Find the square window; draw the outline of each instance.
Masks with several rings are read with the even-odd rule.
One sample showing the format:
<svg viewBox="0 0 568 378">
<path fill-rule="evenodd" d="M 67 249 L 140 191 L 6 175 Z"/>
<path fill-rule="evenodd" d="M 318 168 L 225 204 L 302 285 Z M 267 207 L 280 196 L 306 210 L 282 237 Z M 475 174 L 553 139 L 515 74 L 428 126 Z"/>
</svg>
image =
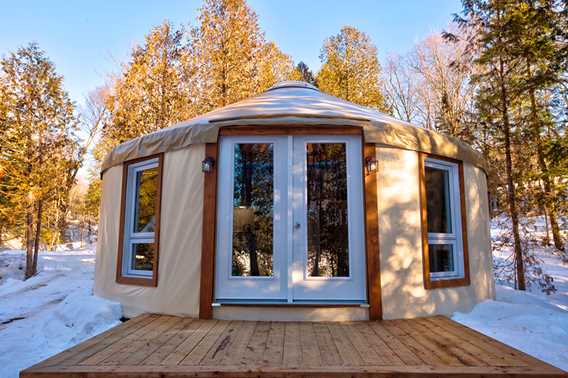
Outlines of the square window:
<svg viewBox="0 0 568 378">
<path fill-rule="evenodd" d="M 130 268 L 135 271 L 147 271 L 151 272 L 153 269 L 155 250 L 154 243 L 133 243 L 131 246 L 131 257 Z"/>
<path fill-rule="evenodd" d="M 453 246 L 450 244 L 429 244 L 429 259 L 430 271 L 431 273 L 448 272 L 455 272 L 455 266 Z"/>
</svg>

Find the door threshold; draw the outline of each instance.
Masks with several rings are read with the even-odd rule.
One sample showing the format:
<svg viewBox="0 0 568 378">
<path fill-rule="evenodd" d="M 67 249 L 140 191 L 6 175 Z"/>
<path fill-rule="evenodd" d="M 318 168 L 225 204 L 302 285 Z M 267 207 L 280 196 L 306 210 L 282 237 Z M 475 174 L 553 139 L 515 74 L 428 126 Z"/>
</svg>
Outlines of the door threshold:
<svg viewBox="0 0 568 378">
<path fill-rule="evenodd" d="M 211 307 L 231 306 L 254 307 L 354 307 L 369 308 L 369 304 L 361 302 L 353 302 L 349 301 L 343 302 L 290 302 L 270 302 L 264 301 L 260 302 L 245 302 L 225 301 L 213 302 Z"/>
</svg>

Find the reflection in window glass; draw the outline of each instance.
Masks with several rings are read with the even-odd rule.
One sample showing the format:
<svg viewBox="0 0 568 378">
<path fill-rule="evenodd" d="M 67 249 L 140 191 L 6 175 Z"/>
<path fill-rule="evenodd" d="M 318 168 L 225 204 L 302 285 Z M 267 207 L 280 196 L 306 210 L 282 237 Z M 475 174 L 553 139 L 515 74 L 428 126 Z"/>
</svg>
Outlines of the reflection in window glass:
<svg viewBox="0 0 568 378">
<path fill-rule="evenodd" d="M 154 232 L 155 223 L 156 197 L 158 186 L 158 168 L 151 168 L 136 172 L 135 191 L 136 200 L 135 201 L 135 210 L 133 226 L 134 228 L 133 232 Z"/>
<path fill-rule="evenodd" d="M 308 276 L 315 277 L 349 277 L 347 194 L 346 147 L 345 143 L 308 143 L 307 148 L 307 184 L 308 256 Z"/>
<path fill-rule="evenodd" d="M 429 244 L 429 257 L 430 271 L 431 273 L 442 272 L 452 272 L 455 270 L 454 261 L 454 257 L 453 246 L 450 244 Z"/>
<path fill-rule="evenodd" d="M 132 245 L 132 249 L 131 256 L 132 260 L 131 262 L 131 266 L 133 270 L 152 271 L 153 267 L 154 257 L 154 243 L 136 243 Z"/>
<path fill-rule="evenodd" d="M 425 171 L 427 210 L 427 224 L 429 233 L 452 233 L 450 206 L 449 171 L 426 166 Z"/>
<path fill-rule="evenodd" d="M 232 276 L 272 276 L 273 270 L 273 144 L 235 144 L 234 149 L 234 156 L 233 211 Z"/>
</svg>

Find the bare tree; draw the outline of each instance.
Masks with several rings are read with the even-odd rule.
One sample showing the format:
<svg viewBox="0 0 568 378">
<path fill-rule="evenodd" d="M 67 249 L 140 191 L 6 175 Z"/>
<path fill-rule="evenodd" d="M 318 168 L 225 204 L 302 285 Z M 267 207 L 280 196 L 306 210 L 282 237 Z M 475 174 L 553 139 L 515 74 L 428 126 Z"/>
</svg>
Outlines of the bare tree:
<svg viewBox="0 0 568 378">
<path fill-rule="evenodd" d="M 406 57 L 396 55 L 388 57 L 384 68 L 382 80 L 383 91 L 387 106 L 395 117 L 408 122 L 414 122 L 419 115 L 420 109 L 417 80 L 417 75 L 411 68 Z"/>
</svg>

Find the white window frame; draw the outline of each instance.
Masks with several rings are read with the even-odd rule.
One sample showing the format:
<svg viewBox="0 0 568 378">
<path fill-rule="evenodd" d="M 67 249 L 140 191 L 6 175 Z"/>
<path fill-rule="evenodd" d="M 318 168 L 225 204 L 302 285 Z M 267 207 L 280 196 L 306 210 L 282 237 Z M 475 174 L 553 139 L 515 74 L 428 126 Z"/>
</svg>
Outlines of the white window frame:
<svg viewBox="0 0 568 378">
<path fill-rule="evenodd" d="M 133 269 L 131 264 L 134 244 L 155 244 L 155 232 L 133 232 L 133 224 L 135 216 L 136 206 L 136 181 L 137 173 L 150 169 L 159 168 L 159 158 L 153 158 L 129 165 L 127 171 L 126 195 L 125 200 L 125 211 L 123 244 L 122 275 L 126 277 L 133 277 L 152 278 L 153 274 L 153 269 L 149 271 Z M 157 213 L 154 218 L 157 219 Z"/>
<path fill-rule="evenodd" d="M 428 157 L 424 159 L 424 169 L 427 167 L 448 171 L 450 211 L 452 233 L 432 233 L 428 232 L 428 244 L 448 244 L 452 246 L 454 265 L 454 270 L 445 272 L 429 272 L 431 281 L 455 279 L 460 279 L 465 277 L 463 237 L 461 219 L 461 199 L 460 186 L 459 165 L 455 163 L 443 160 Z M 425 182 L 425 189 L 427 190 Z"/>
</svg>

